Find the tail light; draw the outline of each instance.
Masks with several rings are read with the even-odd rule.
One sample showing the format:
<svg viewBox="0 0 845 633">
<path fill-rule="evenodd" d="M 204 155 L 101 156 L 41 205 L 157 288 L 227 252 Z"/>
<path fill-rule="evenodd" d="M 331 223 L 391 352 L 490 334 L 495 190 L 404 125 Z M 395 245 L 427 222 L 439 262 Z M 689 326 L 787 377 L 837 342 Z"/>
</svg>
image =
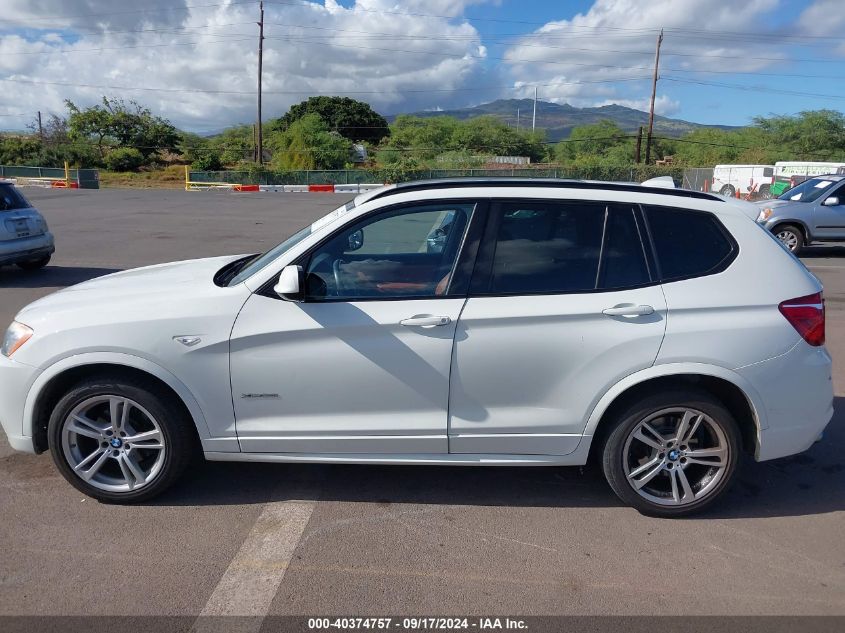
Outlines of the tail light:
<svg viewBox="0 0 845 633">
<path fill-rule="evenodd" d="M 807 343 L 813 346 L 822 346 L 825 341 L 825 310 L 822 292 L 788 300 L 779 304 L 779 310 Z"/>
</svg>

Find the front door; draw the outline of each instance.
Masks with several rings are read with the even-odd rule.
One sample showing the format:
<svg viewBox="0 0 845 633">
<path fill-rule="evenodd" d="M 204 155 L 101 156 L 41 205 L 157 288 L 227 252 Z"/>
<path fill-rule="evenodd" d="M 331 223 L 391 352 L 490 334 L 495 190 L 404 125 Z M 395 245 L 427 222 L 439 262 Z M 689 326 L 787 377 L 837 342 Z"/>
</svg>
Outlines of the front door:
<svg viewBox="0 0 845 633">
<path fill-rule="evenodd" d="M 564 455 L 574 451 L 580 442 L 589 412 L 606 389 L 630 373 L 653 365 L 666 329 L 666 303 L 642 243 L 643 228 L 638 209 L 590 202 L 505 202 L 493 207 L 469 295 L 457 329 L 451 381 L 449 439 L 451 453 Z"/>
<path fill-rule="evenodd" d="M 269 291 L 253 294 L 239 315 L 231 337 L 231 376 L 238 435 L 243 452 L 376 454 L 381 453 L 428 454 L 447 453 L 447 412 L 451 354 L 457 322 L 465 301 L 466 283 L 455 269 L 474 207 L 471 202 L 420 204 L 381 212 L 346 225 L 300 261 L 305 271 L 306 297 L 302 303 L 284 301 Z"/>
<path fill-rule="evenodd" d="M 814 201 L 813 215 L 814 229 L 814 236 L 819 239 L 845 239 L 845 184 L 841 184 L 827 194 Z M 829 198 L 838 198 L 839 204 L 828 206 L 822 203 Z"/>
</svg>

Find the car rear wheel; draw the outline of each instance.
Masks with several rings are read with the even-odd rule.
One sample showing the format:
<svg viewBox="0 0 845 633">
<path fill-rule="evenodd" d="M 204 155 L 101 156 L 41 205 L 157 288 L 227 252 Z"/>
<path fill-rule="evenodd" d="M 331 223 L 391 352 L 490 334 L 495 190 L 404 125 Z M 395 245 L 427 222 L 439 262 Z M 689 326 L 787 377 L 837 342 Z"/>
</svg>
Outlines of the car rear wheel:
<svg viewBox="0 0 845 633">
<path fill-rule="evenodd" d="M 75 386 L 57 404 L 50 419 L 48 432 L 51 454 L 61 473 L 78 490 L 101 501 L 111 503 L 128 503 L 148 500 L 165 491 L 182 473 L 192 457 L 194 438 L 191 422 L 183 412 L 168 405 L 168 394 L 153 384 L 128 380 L 113 380 L 102 377 L 87 380 Z"/>
<path fill-rule="evenodd" d="M 614 420 L 614 426 L 603 445 L 602 462 L 605 478 L 619 498 L 644 514 L 663 517 L 680 517 L 700 511 L 718 499 L 729 486 L 736 472 L 741 443 L 738 425 L 723 404 L 705 392 L 691 390 L 657 394 L 646 398 L 631 406 Z"/>
<path fill-rule="evenodd" d="M 51 256 L 47 256 L 39 259 L 23 261 L 17 263 L 17 266 L 24 270 L 37 270 L 42 268 L 48 265 L 51 260 Z"/>
<path fill-rule="evenodd" d="M 736 191 L 734 187 L 730 185 L 726 185 L 721 188 L 720 192 L 722 195 L 734 197 L 735 195 Z"/>
<path fill-rule="evenodd" d="M 793 253 L 798 252 L 805 244 L 805 240 L 803 232 L 799 227 L 792 225 L 780 225 L 773 231 L 776 237 Z"/>
</svg>

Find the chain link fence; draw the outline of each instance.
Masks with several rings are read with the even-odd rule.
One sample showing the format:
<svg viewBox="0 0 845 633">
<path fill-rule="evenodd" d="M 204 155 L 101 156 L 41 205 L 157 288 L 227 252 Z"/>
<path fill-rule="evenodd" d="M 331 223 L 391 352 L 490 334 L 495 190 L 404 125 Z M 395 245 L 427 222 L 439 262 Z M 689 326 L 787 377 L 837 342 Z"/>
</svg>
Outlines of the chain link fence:
<svg viewBox="0 0 845 633">
<path fill-rule="evenodd" d="M 311 170 L 278 172 L 270 171 L 189 171 L 189 181 L 196 182 L 271 185 L 297 185 L 391 183 L 415 180 L 468 177 L 485 178 L 554 178 L 633 182 L 640 182 L 658 176 L 672 176 L 679 185 L 683 179 L 684 169 L 672 167 L 639 165 L 632 167 L 593 166 L 563 167 L 544 167 L 497 169 L 468 168 L 464 169 L 401 169 Z"/>
</svg>

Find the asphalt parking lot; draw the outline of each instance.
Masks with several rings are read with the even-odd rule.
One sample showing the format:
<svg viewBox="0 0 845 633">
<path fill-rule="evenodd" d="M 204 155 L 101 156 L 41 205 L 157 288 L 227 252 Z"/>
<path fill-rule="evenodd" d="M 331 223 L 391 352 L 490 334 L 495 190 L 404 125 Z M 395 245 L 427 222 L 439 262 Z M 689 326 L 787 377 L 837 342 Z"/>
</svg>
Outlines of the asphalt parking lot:
<svg viewBox="0 0 845 633">
<path fill-rule="evenodd" d="M 0 615 L 186 615 L 225 613 L 285 615 L 473 614 L 477 615 L 630 614 L 845 614 L 845 368 L 835 365 L 836 414 L 824 439 L 805 454 L 759 465 L 748 459 L 726 501 L 700 518 L 674 521 L 647 518 L 620 504 L 597 472 L 589 468 L 489 468 L 268 465 L 209 463 L 198 466 L 175 489 L 146 506 L 105 506 L 82 496 L 59 476 L 49 456 L 14 454 L 0 433 Z M 0 269 L 0 320 L 5 326 L 25 304 L 56 289 L 116 270 L 180 259 L 264 250 L 352 196 L 328 194 L 247 194 L 117 189 L 97 191 L 27 191 L 57 236 L 57 252 L 50 267 L 34 274 L 7 267 Z M 805 252 L 804 263 L 825 282 L 828 313 L 828 346 L 835 359 L 845 358 L 845 246 L 818 246 Z"/>
</svg>

